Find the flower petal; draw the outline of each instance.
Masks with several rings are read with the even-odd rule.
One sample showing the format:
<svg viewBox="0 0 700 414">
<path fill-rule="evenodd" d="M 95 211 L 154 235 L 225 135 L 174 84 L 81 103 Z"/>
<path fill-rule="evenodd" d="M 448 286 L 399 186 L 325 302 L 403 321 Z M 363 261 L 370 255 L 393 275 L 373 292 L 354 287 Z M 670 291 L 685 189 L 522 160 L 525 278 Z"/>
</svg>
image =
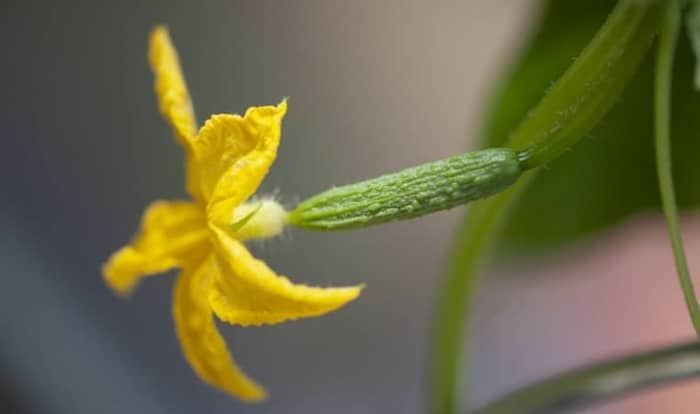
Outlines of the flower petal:
<svg viewBox="0 0 700 414">
<path fill-rule="evenodd" d="M 216 328 L 207 299 L 207 294 L 217 270 L 213 256 L 209 256 L 199 266 L 185 268 L 176 283 L 174 293 L 173 312 L 177 334 L 187 360 L 194 370 L 202 380 L 242 400 L 251 402 L 263 400 L 266 395 L 265 390 L 246 375 L 238 366 L 229 353 L 225 342 Z"/>
<path fill-rule="evenodd" d="M 139 281 L 141 277 L 163 272 L 175 267 L 180 267 L 194 260 L 199 260 L 206 255 L 210 248 L 206 226 L 202 209 L 194 203 L 181 201 L 158 201 L 151 204 L 145 211 L 141 225 L 141 230 L 132 243 L 115 252 L 103 267 L 103 276 L 110 287 L 119 294 L 128 294 Z"/>
<path fill-rule="evenodd" d="M 164 118 L 169 121 L 179 142 L 185 147 L 189 147 L 197 132 L 197 127 L 190 97 L 181 69 L 178 54 L 171 41 L 167 28 L 163 26 L 156 26 L 151 33 L 150 38 L 149 60 L 155 76 L 155 89 L 159 102 L 159 107 Z"/>
<path fill-rule="evenodd" d="M 212 227 L 212 241 L 214 245 L 220 272 L 216 275 L 209 297 L 210 305 L 218 317 L 227 322 L 244 326 L 251 325 L 272 324 L 304 317 L 319 316 L 339 308 L 359 296 L 362 287 L 320 288 L 294 284 L 285 277 L 276 275 L 265 263 L 254 258 L 241 242 L 227 235 L 223 230 Z"/>
<path fill-rule="evenodd" d="M 200 199 L 199 180 L 196 165 L 192 159 L 192 142 L 196 137 L 197 125 L 189 93 L 181 70 L 177 52 L 171 41 L 167 28 L 163 26 L 158 26 L 151 32 L 150 39 L 149 61 L 155 76 L 155 91 L 157 95 L 162 116 L 169 122 L 178 141 L 184 149 L 186 158 L 186 184 L 188 192 L 196 199 Z"/>
<path fill-rule="evenodd" d="M 247 110 L 245 116 L 222 114 L 212 116 L 201 129 L 193 147 L 199 165 L 201 189 L 204 199 L 208 201 L 208 217 L 222 226 L 230 224 L 235 207 L 245 201 L 256 191 L 276 157 L 281 133 L 281 123 L 287 108 L 286 99 L 277 106 L 252 107 Z"/>
</svg>

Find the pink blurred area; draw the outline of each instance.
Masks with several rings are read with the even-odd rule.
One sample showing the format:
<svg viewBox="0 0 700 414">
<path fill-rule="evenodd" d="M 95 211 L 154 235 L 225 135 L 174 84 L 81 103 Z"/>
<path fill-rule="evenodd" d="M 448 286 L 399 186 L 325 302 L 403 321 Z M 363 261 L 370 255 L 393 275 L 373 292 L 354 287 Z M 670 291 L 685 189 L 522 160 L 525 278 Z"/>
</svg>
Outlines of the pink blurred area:
<svg viewBox="0 0 700 414">
<path fill-rule="evenodd" d="M 494 388 L 511 389 L 563 370 L 604 359 L 692 340 L 694 336 L 677 279 L 664 223 L 657 214 L 649 214 L 631 219 L 615 230 L 594 242 L 583 242 L 566 254 L 535 266 L 501 269 L 488 275 L 480 291 L 478 309 L 475 315 L 475 370 L 472 384 L 476 394 L 490 399 Z M 700 402 L 697 383 L 693 382 L 630 395 L 618 401 L 584 412 L 589 413 L 697 413 Z M 690 271 L 700 272 L 700 216 L 687 217 L 683 225 Z"/>
</svg>

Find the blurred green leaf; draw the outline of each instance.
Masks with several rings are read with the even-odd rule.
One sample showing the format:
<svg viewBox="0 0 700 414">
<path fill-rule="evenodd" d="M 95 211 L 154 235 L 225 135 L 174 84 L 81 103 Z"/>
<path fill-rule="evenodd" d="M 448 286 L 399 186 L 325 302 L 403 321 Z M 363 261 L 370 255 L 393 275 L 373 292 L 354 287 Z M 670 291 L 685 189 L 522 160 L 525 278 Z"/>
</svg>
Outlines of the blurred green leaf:
<svg viewBox="0 0 700 414">
<path fill-rule="evenodd" d="M 660 204 L 656 179 L 652 124 L 653 60 L 648 57 L 615 106 L 585 139 L 555 161 L 547 164 L 534 180 L 515 208 L 502 236 L 502 247 L 509 250 L 530 251 L 564 247 L 566 243 L 595 233 L 613 225 L 632 213 L 646 209 L 657 209 Z M 530 42 L 500 86 L 493 99 L 482 136 L 484 147 L 501 146 L 527 113 L 536 104 L 587 44 L 614 6 L 615 2 L 602 0 L 586 1 L 545 1 L 542 17 Z M 693 91 L 693 57 L 686 38 L 678 47 L 674 76 L 672 137 L 673 141 L 674 171 L 679 204 L 683 207 L 694 206 L 700 201 L 700 169 L 693 167 L 700 152 L 700 94 Z"/>
</svg>

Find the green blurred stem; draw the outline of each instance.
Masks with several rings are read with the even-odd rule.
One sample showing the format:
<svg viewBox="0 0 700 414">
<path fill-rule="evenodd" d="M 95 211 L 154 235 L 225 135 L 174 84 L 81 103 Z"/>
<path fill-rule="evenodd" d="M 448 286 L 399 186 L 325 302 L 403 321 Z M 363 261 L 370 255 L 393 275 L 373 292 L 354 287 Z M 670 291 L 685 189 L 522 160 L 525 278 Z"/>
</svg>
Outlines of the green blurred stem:
<svg viewBox="0 0 700 414">
<path fill-rule="evenodd" d="M 681 24 L 681 6 L 677 0 L 670 0 L 667 5 L 665 14 L 661 27 L 656 58 L 654 98 L 655 105 L 654 112 L 655 138 L 657 170 L 663 210 L 665 216 L 679 280 L 691 321 L 698 336 L 700 337 L 700 309 L 689 272 L 684 250 L 673 183 L 671 153 L 670 121 L 671 111 L 671 94 L 673 62 Z"/>
<path fill-rule="evenodd" d="M 514 392 L 471 413 L 476 414 L 544 414 L 571 413 L 612 398 L 622 396 L 631 392 L 692 378 L 700 377 L 700 343 L 693 343 L 610 361 L 571 371 L 534 384 Z"/>
<path fill-rule="evenodd" d="M 453 413 L 458 410 L 456 398 L 463 366 L 459 363 L 463 350 L 465 314 L 473 298 L 477 280 L 475 274 L 488 248 L 497 234 L 496 230 L 504 221 L 508 207 L 527 186 L 534 172 L 527 172 L 515 184 L 505 191 L 487 200 L 479 201 L 472 204 L 456 238 L 453 253 L 448 262 L 438 302 L 437 315 L 434 322 L 432 363 L 429 381 L 429 413 L 444 414 Z"/>
<path fill-rule="evenodd" d="M 521 161 L 524 168 L 533 168 L 557 157 L 588 133 L 614 104 L 640 64 L 658 28 L 661 7 L 657 1 L 621 0 L 616 6 L 602 27 L 577 59 L 526 117 L 510 138 L 507 146 L 521 151 Z M 466 344 L 465 315 L 471 306 L 476 288 L 479 267 L 498 233 L 498 229 L 508 216 L 508 211 L 534 176 L 535 171 L 525 174 L 509 189 L 489 199 L 474 203 L 469 210 L 456 239 L 438 297 L 433 336 L 431 364 L 429 368 L 428 412 L 432 414 L 451 414 L 458 411 L 457 398 L 461 378 L 460 359 Z"/>
</svg>

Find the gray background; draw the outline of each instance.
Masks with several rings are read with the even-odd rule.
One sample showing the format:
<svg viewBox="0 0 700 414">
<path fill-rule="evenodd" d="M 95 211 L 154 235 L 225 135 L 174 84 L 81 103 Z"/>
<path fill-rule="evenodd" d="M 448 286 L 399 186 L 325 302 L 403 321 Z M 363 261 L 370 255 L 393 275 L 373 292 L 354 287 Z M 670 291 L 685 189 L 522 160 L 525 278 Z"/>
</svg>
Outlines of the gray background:
<svg viewBox="0 0 700 414">
<path fill-rule="evenodd" d="M 3 2 L 0 17 L 2 149 L 0 153 L 0 249 L 2 269 L 0 304 L 0 412 L 63 413 L 314 413 L 419 412 L 433 297 L 444 257 L 463 209 L 367 230 L 330 234 L 289 231 L 283 238 L 251 246 L 257 255 L 296 281 L 322 285 L 368 284 L 360 300 L 326 317 L 261 328 L 221 327 L 235 356 L 246 370 L 270 389 L 271 399 L 263 405 L 244 405 L 200 383 L 183 360 L 174 335 L 170 313 L 172 274 L 147 280 L 129 301 L 119 300 L 102 284 L 99 265 L 135 232 L 143 208 L 154 199 L 184 197 L 180 151 L 158 113 L 146 57 L 147 33 L 156 22 L 170 25 L 200 120 L 219 112 L 243 112 L 248 106 L 278 103 L 283 96 L 291 96 L 279 157 L 261 191 L 275 194 L 289 205 L 320 190 L 450 155 L 473 147 L 484 97 L 535 14 L 530 2 L 513 0 L 431 1 L 308 1 L 94 2 Z M 488 272 L 475 313 L 474 369 L 471 373 L 475 402 L 481 403 L 528 381 L 605 356 L 688 339 L 692 335 L 675 282 L 661 221 L 653 214 L 637 218 L 600 241 L 583 243 L 564 256 L 526 265 L 504 263 Z M 591 412 L 697 412 L 697 388 L 691 384 L 605 407 Z M 700 268 L 700 222 L 691 217 L 686 226 L 691 267 Z"/>
</svg>

